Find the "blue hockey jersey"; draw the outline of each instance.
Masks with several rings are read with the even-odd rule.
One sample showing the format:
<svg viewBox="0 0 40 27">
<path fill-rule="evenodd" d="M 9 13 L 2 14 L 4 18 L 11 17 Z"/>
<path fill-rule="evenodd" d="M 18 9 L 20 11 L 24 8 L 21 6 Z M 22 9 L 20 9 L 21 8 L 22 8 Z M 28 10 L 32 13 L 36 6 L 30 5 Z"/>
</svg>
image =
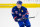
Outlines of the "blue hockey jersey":
<svg viewBox="0 0 40 27">
<path fill-rule="evenodd" d="M 21 7 L 20 9 L 16 8 L 18 7 L 16 6 L 12 8 L 12 15 L 14 19 L 18 18 L 16 19 L 20 18 L 25 17 L 23 18 L 28 18 L 29 15 L 27 14 L 29 14 L 27 10 L 28 9 L 22 6 Z"/>
</svg>

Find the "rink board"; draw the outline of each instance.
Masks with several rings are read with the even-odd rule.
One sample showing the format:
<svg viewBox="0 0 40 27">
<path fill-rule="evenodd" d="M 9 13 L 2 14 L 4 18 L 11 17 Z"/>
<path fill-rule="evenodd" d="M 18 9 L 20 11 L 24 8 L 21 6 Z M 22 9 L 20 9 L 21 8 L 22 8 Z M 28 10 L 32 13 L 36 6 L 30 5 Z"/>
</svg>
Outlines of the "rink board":
<svg viewBox="0 0 40 27">
<path fill-rule="evenodd" d="M 27 8 L 40 8 L 40 4 L 36 4 L 32 3 L 34 4 L 23 4 L 21 5 Z M 12 8 L 17 5 L 15 4 L 0 4 L 0 8 Z"/>
</svg>

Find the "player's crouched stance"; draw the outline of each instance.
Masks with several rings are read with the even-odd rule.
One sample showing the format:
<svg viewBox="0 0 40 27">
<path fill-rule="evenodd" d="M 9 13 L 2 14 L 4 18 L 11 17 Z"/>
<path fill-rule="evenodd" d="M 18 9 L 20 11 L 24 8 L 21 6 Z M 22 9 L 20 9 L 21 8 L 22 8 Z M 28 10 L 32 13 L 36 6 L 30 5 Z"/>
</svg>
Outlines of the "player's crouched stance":
<svg viewBox="0 0 40 27">
<path fill-rule="evenodd" d="M 12 15 L 15 21 L 18 22 L 19 26 L 22 27 L 26 27 L 24 26 L 28 27 L 32 27 L 30 25 L 29 18 L 28 20 L 29 15 L 27 14 L 29 14 L 27 10 L 28 9 L 22 6 L 22 2 L 20 1 L 19 1 L 17 2 L 17 6 L 13 7 L 12 10 Z"/>
</svg>

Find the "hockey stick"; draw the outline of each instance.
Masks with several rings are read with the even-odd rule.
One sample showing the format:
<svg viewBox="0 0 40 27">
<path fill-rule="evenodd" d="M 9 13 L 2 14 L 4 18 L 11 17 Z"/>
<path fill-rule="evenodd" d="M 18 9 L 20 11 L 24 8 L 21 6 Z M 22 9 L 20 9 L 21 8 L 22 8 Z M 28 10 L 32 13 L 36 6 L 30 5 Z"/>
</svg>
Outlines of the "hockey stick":
<svg viewBox="0 0 40 27">
<path fill-rule="evenodd" d="M 22 21 L 23 19 L 27 20 L 25 19 L 36 18 L 34 17 L 30 17 L 28 18 L 18 19 L 18 21 Z"/>
<path fill-rule="evenodd" d="M 33 17 L 28 17 L 31 18 L 35 18 L 35 16 Z"/>
</svg>

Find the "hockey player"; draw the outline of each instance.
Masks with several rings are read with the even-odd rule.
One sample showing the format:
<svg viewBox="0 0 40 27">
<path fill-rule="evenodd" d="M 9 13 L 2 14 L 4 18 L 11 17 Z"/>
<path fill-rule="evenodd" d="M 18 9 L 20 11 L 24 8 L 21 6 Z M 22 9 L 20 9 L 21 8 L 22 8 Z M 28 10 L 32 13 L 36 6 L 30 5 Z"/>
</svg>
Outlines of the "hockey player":
<svg viewBox="0 0 40 27">
<path fill-rule="evenodd" d="M 12 14 L 13 18 L 17 23 L 18 21 L 19 27 L 26 27 L 24 26 L 29 27 L 30 27 L 30 23 L 28 17 L 29 17 L 28 13 L 29 14 L 27 10 L 28 9 L 22 6 L 22 1 L 18 1 L 16 5 L 18 5 L 12 8 Z"/>
</svg>

